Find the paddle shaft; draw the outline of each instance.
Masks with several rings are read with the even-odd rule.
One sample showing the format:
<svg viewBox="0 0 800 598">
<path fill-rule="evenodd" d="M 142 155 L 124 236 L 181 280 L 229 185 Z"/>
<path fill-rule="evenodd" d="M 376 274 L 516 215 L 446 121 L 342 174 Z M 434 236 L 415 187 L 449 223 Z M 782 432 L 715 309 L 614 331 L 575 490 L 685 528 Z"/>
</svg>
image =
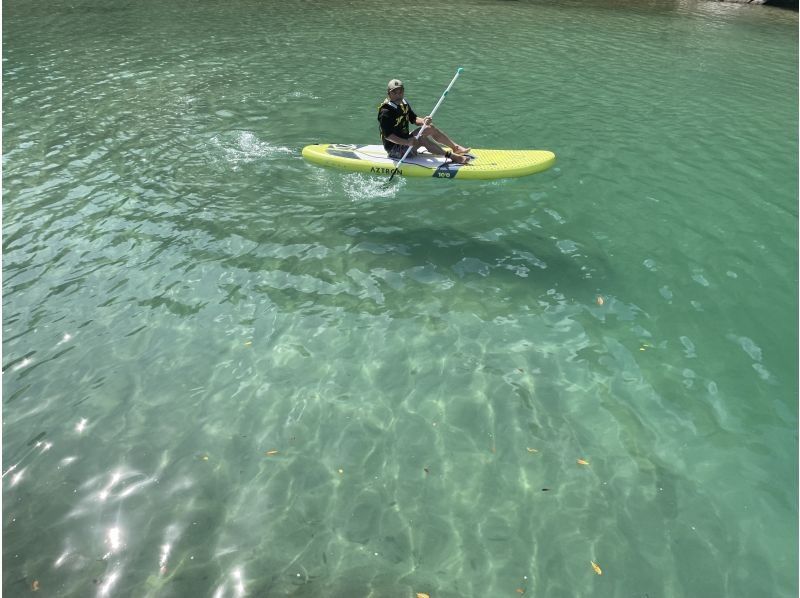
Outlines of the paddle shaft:
<svg viewBox="0 0 800 598">
<path fill-rule="evenodd" d="M 459 76 L 463 68 L 459 67 L 455 75 L 443 93 L 430 114 L 431 119 L 432 118 L 442 103 Z M 401 165 L 406 159 L 413 148 L 413 146 L 409 146 L 392 173 L 388 182 L 390 182 L 398 171 Z M 423 124 L 414 137 L 415 139 L 419 139 L 422 133 L 427 126 L 424 122 Z"/>
</svg>

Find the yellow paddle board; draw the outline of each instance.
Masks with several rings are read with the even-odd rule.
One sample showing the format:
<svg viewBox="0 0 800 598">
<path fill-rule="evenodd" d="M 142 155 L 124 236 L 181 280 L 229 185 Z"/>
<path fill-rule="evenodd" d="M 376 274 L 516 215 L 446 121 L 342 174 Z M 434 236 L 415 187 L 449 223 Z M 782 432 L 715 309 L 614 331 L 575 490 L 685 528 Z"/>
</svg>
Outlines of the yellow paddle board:
<svg viewBox="0 0 800 598">
<path fill-rule="evenodd" d="M 475 158 L 467 165 L 456 164 L 440 156 L 433 155 L 424 150 L 420 151 L 415 157 L 405 159 L 396 175 L 408 177 L 428 177 L 448 179 L 494 179 L 526 176 L 546 170 L 555 163 L 555 153 L 543 150 L 513 150 L 473 149 L 468 153 Z M 388 157 L 382 145 L 318 144 L 305 146 L 302 151 L 303 157 L 314 164 L 356 172 L 388 176 L 393 173 L 399 160 Z"/>
</svg>

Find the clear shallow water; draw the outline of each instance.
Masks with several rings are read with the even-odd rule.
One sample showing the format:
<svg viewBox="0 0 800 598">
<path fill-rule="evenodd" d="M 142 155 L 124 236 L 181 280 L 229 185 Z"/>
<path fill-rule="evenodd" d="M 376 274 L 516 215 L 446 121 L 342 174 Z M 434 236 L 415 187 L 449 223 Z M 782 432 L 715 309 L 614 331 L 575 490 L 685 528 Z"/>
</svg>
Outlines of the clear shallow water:
<svg viewBox="0 0 800 598">
<path fill-rule="evenodd" d="M 386 40 L 386 12 L 366 2 L 193 4 L 5 2 L 3 53 L 3 588 L 11 595 L 38 588 L 47 595 L 412 596 L 534 595 L 539 596 L 792 596 L 797 592 L 797 14 L 767 8 L 709 3 L 602 3 L 460 2 L 456 10 L 406 2 L 394 24 L 399 39 L 421 39 L 418 58 L 400 60 Z M 299 157 L 306 142 L 375 142 L 374 112 L 386 80 L 400 76 L 417 111 L 429 110 L 459 65 L 466 69 L 436 118 L 445 130 L 472 147 L 548 148 L 560 157 L 556 170 L 525 179 L 480 183 L 408 180 L 386 190 L 380 180 L 314 168 Z"/>
</svg>

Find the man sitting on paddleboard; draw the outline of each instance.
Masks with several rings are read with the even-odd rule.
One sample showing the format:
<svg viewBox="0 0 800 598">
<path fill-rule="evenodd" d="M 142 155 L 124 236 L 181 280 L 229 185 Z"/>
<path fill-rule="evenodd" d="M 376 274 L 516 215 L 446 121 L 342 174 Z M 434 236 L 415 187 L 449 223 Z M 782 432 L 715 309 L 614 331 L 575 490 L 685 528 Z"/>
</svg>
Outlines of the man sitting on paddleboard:
<svg viewBox="0 0 800 598">
<path fill-rule="evenodd" d="M 437 155 L 443 155 L 458 164 L 468 164 L 470 156 L 465 155 L 470 149 L 455 143 L 443 132 L 431 124 L 432 120 L 430 116 L 423 118 L 418 117 L 404 98 L 404 86 L 400 80 L 394 79 L 388 83 L 387 90 L 388 96 L 378 108 L 378 118 L 382 141 L 389 158 L 402 159 L 409 146 L 412 148 L 409 157 L 417 155 L 417 148 L 423 146 L 431 153 Z M 419 139 L 415 139 L 416 129 L 409 134 L 409 123 L 419 126 L 426 125 Z M 440 144 L 450 147 L 451 151 L 444 149 Z"/>
</svg>

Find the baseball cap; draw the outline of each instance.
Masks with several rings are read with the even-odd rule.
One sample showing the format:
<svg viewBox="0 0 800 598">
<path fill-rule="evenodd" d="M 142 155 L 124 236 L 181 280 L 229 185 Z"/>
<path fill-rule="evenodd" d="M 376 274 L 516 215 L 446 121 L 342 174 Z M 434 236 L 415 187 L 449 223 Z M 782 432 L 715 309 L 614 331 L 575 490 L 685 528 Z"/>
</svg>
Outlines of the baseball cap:
<svg viewBox="0 0 800 598">
<path fill-rule="evenodd" d="M 404 87 L 403 82 L 397 79 L 393 79 L 391 80 L 390 80 L 387 86 L 388 91 L 391 91 L 398 88 Z"/>
</svg>

